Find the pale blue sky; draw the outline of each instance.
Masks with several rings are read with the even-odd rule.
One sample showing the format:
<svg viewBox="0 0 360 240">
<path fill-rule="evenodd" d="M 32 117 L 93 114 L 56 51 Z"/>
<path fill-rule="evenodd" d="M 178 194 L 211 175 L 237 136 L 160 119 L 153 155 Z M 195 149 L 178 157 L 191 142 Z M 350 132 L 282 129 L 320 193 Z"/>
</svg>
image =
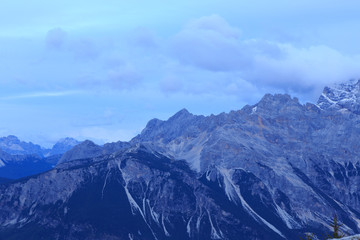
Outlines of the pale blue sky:
<svg viewBox="0 0 360 240">
<path fill-rule="evenodd" d="M 266 93 L 289 93 L 304 102 L 309 101 L 315 102 L 324 85 L 360 77 L 360 17 L 358 13 L 360 2 L 355 0 L 339 1 L 328 0 L 312 1 L 305 0 L 283 1 L 238 0 L 220 1 L 211 0 L 187 1 L 82 1 L 42 1 L 38 0 L 28 1 L 13 0 L 0 2 L 0 107 L 3 113 L 0 119 L 0 136 L 14 134 L 25 140 L 49 146 L 60 138 L 68 136 L 81 140 L 90 139 L 98 143 L 130 139 L 140 132 L 151 118 L 166 119 L 182 108 L 186 108 L 194 114 L 216 114 L 240 109 L 246 104 L 254 104 Z"/>
</svg>

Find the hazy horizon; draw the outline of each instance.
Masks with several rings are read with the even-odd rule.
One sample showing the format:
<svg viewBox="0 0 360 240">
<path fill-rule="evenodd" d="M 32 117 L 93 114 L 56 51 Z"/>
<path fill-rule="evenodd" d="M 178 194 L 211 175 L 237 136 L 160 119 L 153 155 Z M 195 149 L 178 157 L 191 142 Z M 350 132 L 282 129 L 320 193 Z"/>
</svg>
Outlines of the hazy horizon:
<svg viewBox="0 0 360 240">
<path fill-rule="evenodd" d="M 240 109 L 247 104 L 256 104 L 265 93 L 287 93 L 303 102 L 316 102 L 324 86 L 360 77 L 360 33 L 356 30 L 360 23 L 360 18 L 357 12 L 360 6 L 359 1 L 286 1 L 278 0 L 267 3 L 260 1 L 186 1 L 176 2 L 144 1 L 122 2 L 110 0 L 105 3 L 94 1 L 61 1 L 48 2 L 37 0 L 30 2 L 15 1 L 0 3 L 0 57 L 0 107 L 5 111 L 0 121 L 0 136 L 14 135 L 25 141 L 29 141 L 48 147 L 60 138 L 71 137 L 81 140 L 89 139 L 98 143 L 129 140 L 142 130 L 150 119 L 155 118 L 165 120 L 184 107 L 194 114 L 208 115 Z"/>
</svg>

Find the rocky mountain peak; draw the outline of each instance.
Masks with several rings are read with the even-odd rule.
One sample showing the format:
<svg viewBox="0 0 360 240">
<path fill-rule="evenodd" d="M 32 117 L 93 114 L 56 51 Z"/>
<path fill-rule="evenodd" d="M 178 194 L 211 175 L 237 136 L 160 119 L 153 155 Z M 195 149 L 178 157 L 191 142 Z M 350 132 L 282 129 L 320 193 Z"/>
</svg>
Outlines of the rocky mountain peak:
<svg viewBox="0 0 360 240">
<path fill-rule="evenodd" d="M 80 142 L 73 138 L 71 138 L 67 137 L 67 138 L 60 139 L 53 147 L 50 151 L 48 155 L 53 155 L 62 154 L 69 150 L 73 147 L 79 144 Z"/>
<path fill-rule="evenodd" d="M 236 239 L 244 235 L 248 240 L 261 239 L 267 240 L 298 239 L 306 230 L 306 223 L 313 227 L 312 232 L 320 235 L 328 230 L 328 223 L 332 213 L 336 212 L 350 235 L 359 231 L 360 207 L 360 124 L 360 114 L 343 115 L 340 110 L 355 111 L 360 85 L 359 80 L 324 89 L 322 108 L 312 104 L 302 105 L 297 99 L 285 94 L 267 94 L 255 105 L 245 106 L 242 110 L 208 116 L 194 115 L 183 109 L 167 120 L 152 119 L 141 134 L 129 142 L 116 142 L 99 146 L 88 140 L 77 145 L 65 153 L 60 161 L 65 163 L 48 172 L 5 185 L 0 184 L 0 235 L 1 239 L 25 239 L 30 231 L 43 234 L 44 229 L 51 234 L 57 234 L 57 229 L 64 230 L 64 236 L 84 236 L 83 239 L 227 239 Z M 2 154 L 0 149 L 0 165 L 6 161 L 7 154 Z"/>
<path fill-rule="evenodd" d="M 252 107 L 252 113 L 257 112 L 262 114 L 263 115 L 276 116 L 278 113 L 283 112 L 293 112 L 300 111 L 304 107 L 299 102 L 298 98 L 294 97 L 294 98 L 287 94 L 266 94 L 256 105 Z"/>
<path fill-rule="evenodd" d="M 92 147 L 97 146 L 99 145 L 96 145 L 93 141 L 89 140 L 86 140 L 82 142 L 78 145 L 81 147 L 84 146 Z"/>
<path fill-rule="evenodd" d="M 1 141 L 11 143 L 20 143 L 20 141 L 17 137 L 13 135 L 8 135 L 10 136 L 0 138 Z"/>
<path fill-rule="evenodd" d="M 65 137 L 67 138 L 63 138 L 58 141 L 55 145 L 57 144 L 70 145 L 76 145 L 80 142 L 75 139 L 70 137 Z"/>
<path fill-rule="evenodd" d="M 182 120 L 189 117 L 193 116 L 194 115 L 190 113 L 187 109 L 183 108 L 170 118 L 169 120 Z"/>
<path fill-rule="evenodd" d="M 95 157 L 100 156 L 102 153 L 102 147 L 89 140 L 86 140 L 81 143 L 77 145 L 65 153 L 64 154 L 61 158 L 58 163 L 60 164 L 61 163 L 79 159 L 83 159 Z"/>
<path fill-rule="evenodd" d="M 298 98 L 294 97 L 293 99 L 289 94 L 273 94 L 275 95 L 269 94 L 265 94 L 263 98 L 259 101 L 258 105 L 266 105 L 270 104 L 275 105 L 292 103 L 295 104 L 299 104 L 299 102 Z"/>
<path fill-rule="evenodd" d="M 40 156 L 42 156 L 43 155 L 41 146 L 31 143 L 33 142 L 28 142 L 20 141 L 17 137 L 13 135 L 9 135 L 9 136 L 0 138 L 0 147 L 3 151 L 8 153 L 11 154 L 36 154 Z"/>
<path fill-rule="evenodd" d="M 200 116 L 197 116 L 190 113 L 184 108 L 169 118 L 168 120 L 164 121 L 158 119 L 154 119 L 150 120 L 146 126 L 140 134 L 131 140 L 132 143 L 136 143 L 140 141 L 147 141 L 147 139 L 160 139 L 166 142 L 171 138 L 175 136 L 179 136 L 184 134 L 184 132 L 187 132 L 189 127 L 190 126 L 194 127 L 199 119 Z M 197 130 L 193 129 L 189 131 L 193 132 Z"/>
<path fill-rule="evenodd" d="M 335 109 L 337 110 L 344 109 L 357 114 L 360 114 L 360 80 L 359 79 L 355 80 L 351 80 L 343 83 L 335 84 L 330 87 L 325 87 L 317 103 L 317 106 L 324 110 L 327 109 Z"/>
<path fill-rule="evenodd" d="M 147 124 L 144 130 L 146 129 L 150 129 L 160 125 L 163 121 L 156 118 L 152 119 L 147 123 Z"/>
</svg>

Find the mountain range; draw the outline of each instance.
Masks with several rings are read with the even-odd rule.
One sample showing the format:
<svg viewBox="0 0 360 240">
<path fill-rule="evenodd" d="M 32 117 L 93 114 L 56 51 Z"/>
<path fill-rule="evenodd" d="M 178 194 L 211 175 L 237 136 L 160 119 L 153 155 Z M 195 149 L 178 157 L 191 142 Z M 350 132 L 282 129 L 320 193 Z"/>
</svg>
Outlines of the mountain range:
<svg viewBox="0 0 360 240">
<path fill-rule="evenodd" d="M 0 138 L 0 177 L 11 179 L 15 179 L 40 173 L 52 169 L 58 162 L 64 153 L 80 143 L 76 140 L 72 138 L 67 138 L 61 139 L 50 149 L 43 148 L 39 145 L 19 140 L 16 136 L 11 135 L 9 136 Z"/>
<path fill-rule="evenodd" d="M 3 151 L 13 155 L 28 155 L 35 154 L 41 157 L 46 157 L 59 154 L 62 154 L 70 149 L 76 145 L 80 143 L 80 142 L 72 138 L 64 138 L 55 143 L 51 149 L 41 147 L 40 145 L 35 144 L 31 142 L 26 142 L 22 141 L 15 136 L 9 135 L 10 136 L 0 138 L 0 149 Z"/>
<path fill-rule="evenodd" d="M 56 166 L 47 172 L 10 182 L 0 183 L 0 239 L 207 239 L 297 239 L 305 233 L 308 225 L 310 231 L 320 235 L 328 231 L 332 216 L 335 212 L 343 224 L 342 230 L 350 234 L 360 232 L 360 81 L 356 80 L 325 88 L 316 104 L 309 103 L 301 104 L 298 99 L 285 94 L 266 95 L 255 105 L 246 105 L 240 110 L 208 116 L 193 115 L 184 108 L 166 121 L 156 119 L 150 120 L 142 132 L 128 142 L 111 143 L 99 146 L 90 141 L 81 142 L 60 156 Z"/>
</svg>

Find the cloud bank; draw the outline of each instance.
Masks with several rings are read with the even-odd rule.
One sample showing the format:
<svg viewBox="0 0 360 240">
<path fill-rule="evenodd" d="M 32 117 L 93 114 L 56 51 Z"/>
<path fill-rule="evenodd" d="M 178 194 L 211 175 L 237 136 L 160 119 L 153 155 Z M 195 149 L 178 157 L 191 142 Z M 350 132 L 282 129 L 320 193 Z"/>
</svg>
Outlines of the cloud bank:
<svg viewBox="0 0 360 240">
<path fill-rule="evenodd" d="M 217 14 L 193 20 L 171 39 L 170 53 L 172 57 L 176 58 L 180 63 L 194 67 L 200 71 L 208 71 L 216 74 L 220 72 L 219 76 L 224 78 L 216 83 L 224 91 L 230 88 L 234 94 L 241 92 L 241 85 L 251 85 L 257 88 L 273 88 L 282 91 L 304 94 L 310 91 L 316 91 L 328 84 L 360 77 L 360 55 L 346 55 L 325 45 L 314 45 L 306 47 L 297 47 L 290 43 L 277 42 L 260 39 L 248 39 L 242 37 L 240 29 L 233 27 Z M 228 79 L 232 79 L 228 85 Z"/>
<path fill-rule="evenodd" d="M 81 34 L 59 27 L 52 28 L 46 32 L 43 45 L 25 49 L 26 54 L 22 61 L 23 75 L 19 77 L 17 72 L 6 69 L 4 78 L 22 79 L 16 83 L 26 86 L 37 86 L 43 92 L 60 91 L 67 91 L 75 89 L 90 91 L 146 91 L 161 92 L 168 96 L 175 94 L 233 95 L 244 101 L 251 101 L 267 92 L 285 92 L 304 96 L 308 99 L 318 94 L 325 85 L 360 77 L 360 56 L 347 54 L 323 44 L 313 44 L 301 46 L 291 42 L 282 42 L 258 38 L 249 38 L 239 27 L 232 24 L 219 15 L 210 15 L 190 20 L 174 33 L 165 37 L 146 27 L 139 27 L 121 34 L 107 32 L 100 34 Z M 28 41 L 27 46 L 32 44 Z"/>
</svg>

